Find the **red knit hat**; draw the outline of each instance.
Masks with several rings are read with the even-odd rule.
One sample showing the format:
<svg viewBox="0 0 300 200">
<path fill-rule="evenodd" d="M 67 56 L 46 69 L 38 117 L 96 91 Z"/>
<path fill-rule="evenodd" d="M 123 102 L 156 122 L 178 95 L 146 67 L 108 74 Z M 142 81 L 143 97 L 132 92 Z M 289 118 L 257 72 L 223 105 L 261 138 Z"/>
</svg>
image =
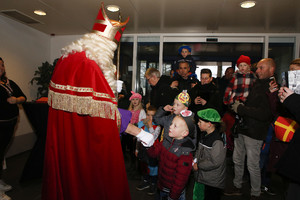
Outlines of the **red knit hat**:
<svg viewBox="0 0 300 200">
<path fill-rule="evenodd" d="M 249 65 L 251 65 L 251 61 L 250 57 L 242 55 L 238 58 L 237 62 L 237 66 L 239 66 L 240 63 L 244 62 L 248 64 Z"/>
</svg>

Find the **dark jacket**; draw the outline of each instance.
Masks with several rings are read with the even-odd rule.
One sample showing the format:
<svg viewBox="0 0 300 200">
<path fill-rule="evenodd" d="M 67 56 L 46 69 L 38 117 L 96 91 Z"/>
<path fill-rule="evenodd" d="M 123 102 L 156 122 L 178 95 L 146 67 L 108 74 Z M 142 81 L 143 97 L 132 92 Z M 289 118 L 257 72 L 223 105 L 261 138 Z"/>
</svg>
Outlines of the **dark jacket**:
<svg viewBox="0 0 300 200">
<path fill-rule="evenodd" d="M 169 105 L 172 104 L 177 93 L 170 87 L 171 81 L 170 77 L 164 75 L 162 76 L 161 76 L 158 82 L 155 86 L 151 86 L 152 89 L 150 93 L 150 104 L 158 108 L 161 106 Z"/>
<path fill-rule="evenodd" d="M 11 104 L 7 102 L 7 98 L 8 98 L 11 96 L 17 97 L 17 98 L 21 96 L 25 97 L 26 100 L 26 97 L 22 91 L 14 81 L 10 80 L 9 79 L 9 83 L 11 90 L 12 88 L 12 94 L 9 94 L 6 88 L 5 87 L 7 86 L 0 86 L 0 97 L 1 95 L 0 102 L 0 120 L 9 120 L 14 118 L 18 116 L 19 114 L 19 108 L 17 104 Z M 9 88 L 8 90 L 10 90 Z"/>
<path fill-rule="evenodd" d="M 185 187 L 188 181 L 192 166 L 193 157 L 191 152 L 195 147 L 188 136 L 180 140 L 173 139 L 171 143 L 163 146 L 163 142 L 157 143 L 148 150 L 148 156 L 159 158 L 158 188 L 162 191 L 168 192 L 171 199 L 178 199 Z"/>
<path fill-rule="evenodd" d="M 195 157 L 197 160 L 198 171 L 195 172 L 195 180 L 200 183 L 214 187 L 224 189 L 225 185 L 226 163 L 225 158 L 226 160 L 226 146 L 224 140 L 225 134 L 222 138 L 221 132 L 216 129 L 212 134 L 206 134 L 206 132 L 201 132 L 200 136 L 200 140 L 198 146 Z"/>
<path fill-rule="evenodd" d="M 295 132 L 293 137 L 289 144 L 287 149 L 275 167 L 277 168 L 279 173 L 296 182 L 300 185 L 300 158 L 299 154 L 300 150 L 300 129 L 297 129 Z M 296 94 L 292 94 L 288 98 L 287 97 L 283 103 L 287 108 L 294 116 L 296 121 L 300 124 L 300 95 Z"/>
<path fill-rule="evenodd" d="M 270 106 L 268 99 L 267 92 L 269 89 L 269 85 L 270 79 L 257 79 L 253 86 L 252 90 L 250 92 L 244 105 L 240 105 L 237 110 L 239 115 L 245 120 L 246 126 L 241 127 L 239 123 L 236 131 L 240 134 L 242 134 L 254 139 L 259 140 L 263 140 L 266 138 L 267 134 L 272 118 Z"/>
<path fill-rule="evenodd" d="M 191 55 L 187 55 L 186 58 L 182 58 L 184 57 L 181 55 L 179 55 L 171 67 L 172 71 L 173 69 L 175 73 L 179 68 L 179 63 L 185 61 L 189 63 L 190 68 L 190 72 L 193 74 L 195 74 L 196 69 L 196 65 L 194 61 L 194 60 Z"/>
<path fill-rule="evenodd" d="M 184 90 L 190 91 L 192 88 L 192 83 L 197 84 L 199 84 L 200 83 L 198 79 L 196 78 L 195 74 L 190 74 L 187 79 L 182 78 L 182 76 L 181 76 L 177 74 L 178 75 L 175 75 L 172 79 L 172 81 L 178 81 L 178 93 L 182 92 Z"/>
<path fill-rule="evenodd" d="M 222 110 L 222 99 L 220 95 L 220 93 L 216 86 L 212 82 L 208 84 L 201 85 L 201 83 L 196 85 L 195 87 L 190 90 L 189 94 L 191 98 L 191 104 L 189 107 L 189 109 L 193 111 L 195 113 L 197 113 L 197 111 L 208 108 L 212 108 L 216 109 L 220 114 Z M 204 105 L 202 105 L 200 104 L 196 105 L 194 101 L 196 97 L 198 97 L 199 96 L 207 101 L 208 102 Z"/>
</svg>

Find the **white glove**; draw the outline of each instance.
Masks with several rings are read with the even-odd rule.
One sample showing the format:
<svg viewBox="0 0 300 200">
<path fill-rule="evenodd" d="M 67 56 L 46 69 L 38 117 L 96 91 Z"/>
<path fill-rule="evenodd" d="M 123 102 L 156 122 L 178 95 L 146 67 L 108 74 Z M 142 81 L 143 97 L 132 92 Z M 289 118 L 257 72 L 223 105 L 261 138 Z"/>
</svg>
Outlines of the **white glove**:
<svg viewBox="0 0 300 200">
<path fill-rule="evenodd" d="M 244 104 L 238 101 L 235 101 L 233 105 L 232 103 L 231 109 L 236 113 L 238 113 L 237 110 L 240 105 L 244 105 Z"/>
<path fill-rule="evenodd" d="M 137 135 L 135 136 L 142 142 L 143 146 L 148 147 L 152 146 L 154 142 L 154 136 L 150 133 L 147 132 L 143 130 L 141 130 L 141 132 Z"/>
<path fill-rule="evenodd" d="M 117 91 L 119 94 L 122 90 L 123 81 L 119 80 L 117 80 Z"/>
</svg>

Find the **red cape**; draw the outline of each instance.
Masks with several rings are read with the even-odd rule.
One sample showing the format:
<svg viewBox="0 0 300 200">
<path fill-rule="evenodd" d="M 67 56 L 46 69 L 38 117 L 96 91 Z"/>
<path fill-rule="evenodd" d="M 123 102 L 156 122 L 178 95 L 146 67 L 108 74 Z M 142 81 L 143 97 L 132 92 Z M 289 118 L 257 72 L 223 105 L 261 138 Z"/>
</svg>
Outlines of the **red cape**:
<svg viewBox="0 0 300 200">
<path fill-rule="evenodd" d="M 60 59 L 55 68 L 50 84 L 48 125 L 44 167 L 42 195 L 42 200 L 111 200 L 130 199 L 129 189 L 118 129 L 117 125 L 120 119 L 114 95 L 101 70 L 95 62 L 85 57 L 85 52 L 70 54 L 67 58 Z"/>
</svg>

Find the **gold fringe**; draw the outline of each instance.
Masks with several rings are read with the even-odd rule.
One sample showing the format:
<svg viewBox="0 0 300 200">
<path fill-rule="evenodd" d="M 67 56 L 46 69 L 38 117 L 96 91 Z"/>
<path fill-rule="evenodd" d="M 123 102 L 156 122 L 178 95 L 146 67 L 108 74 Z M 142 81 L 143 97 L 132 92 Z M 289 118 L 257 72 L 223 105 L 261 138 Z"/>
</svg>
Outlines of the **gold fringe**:
<svg viewBox="0 0 300 200">
<path fill-rule="evenodd" d="M 48 103 L 52 108 L 69 112 L 73 112 L 77 113 L 81 115 L 88 115 L 92 117 L 99 117 L 107 119 L 117 120 L 118 127 L 120 127 L 121 122 L 120 115 L 120 114 L 116 105 L 110 102 L 104 101 L 95 100 L 90 96 L 85 97 L 83 96 L 78 96 L 67 94 L 58 93 L 51 90 L 49 90 L 48 99 Z"/>
</svg>

